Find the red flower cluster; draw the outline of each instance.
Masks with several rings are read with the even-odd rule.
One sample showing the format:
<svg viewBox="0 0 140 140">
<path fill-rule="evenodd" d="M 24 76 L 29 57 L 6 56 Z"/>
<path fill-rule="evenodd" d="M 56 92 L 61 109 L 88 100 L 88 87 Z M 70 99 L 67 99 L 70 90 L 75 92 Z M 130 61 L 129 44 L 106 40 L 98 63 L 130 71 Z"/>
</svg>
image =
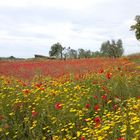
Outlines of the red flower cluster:
<svg viewBox="0 0 140 140">
<path fill-rule="evenodd" d="M 100 117 L 95 117 L 95 119 L 94 117 L 95 127 L 97 127 L 101 122 L 101 121 Z"/>
</svg>

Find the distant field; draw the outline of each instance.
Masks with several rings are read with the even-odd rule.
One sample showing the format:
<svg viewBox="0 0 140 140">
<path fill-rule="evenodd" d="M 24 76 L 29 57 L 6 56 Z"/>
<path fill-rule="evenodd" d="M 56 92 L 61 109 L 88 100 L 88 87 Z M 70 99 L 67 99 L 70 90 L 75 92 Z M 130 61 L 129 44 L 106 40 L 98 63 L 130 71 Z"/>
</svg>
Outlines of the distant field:
<svg viewBox="0 0 140 140">
<path fill-rule="evenodd" d="M 128 58 L 129 60 L 140 64 L 140 53 L 136 53 L 136 54 L 129 55 Z"/>
<path fill-rule="evenodd" d="M 56 78 L 58 77 L 65 76 L 69 76 L 69 74 L 74 74 L 75 77 L 79 77 L 80 75 L 88 73 L 97 71 L 101 68 L 103 69 L 107 67 L 110 68 L 116 66 L 121 67 L 125 65 L 129 65 L 131 63 L 126 59 L 121 59 L 103 58 L 97 58 L 93 59 L 85 59 L 67 60 L 43 60 L 22 60 L 4 61 L 0 61 L 0 75 L 12 76 L 22 79 L 20 78 L 27 79 L 32 79 L 35 75 L 48 76 Z"/>
</svg>

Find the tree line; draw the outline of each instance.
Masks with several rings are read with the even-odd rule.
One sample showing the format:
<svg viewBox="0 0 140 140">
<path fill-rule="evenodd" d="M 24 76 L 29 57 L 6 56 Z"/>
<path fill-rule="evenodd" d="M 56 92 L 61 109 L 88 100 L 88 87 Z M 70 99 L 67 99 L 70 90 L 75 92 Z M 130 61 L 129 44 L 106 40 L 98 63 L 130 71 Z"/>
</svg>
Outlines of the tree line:
<svg viewBox="0 0 140 140">
<path fill-rule="evenodd" d="M 96 51 L 94 52 L 90 50 L 85 50 L 82 48 L 77 49 L 77 50 L 70 47 L 63 47 L 60 43 L 56 43 L 52 45 L 50 50 L 49 53 L 50 57 L 52 57 L 64 59 L 70 59 L 85 58 L 102 57 L 116 57 L 114 58 L 122 56 L 124 51 L 123 46 L 122 40 L 120 39 L 119 38 L 116 42 L 115 40 L 109 41 L 109 40 L 105 42 L 103 42 L 101 46 L 100 51 Z"/>
</svg>

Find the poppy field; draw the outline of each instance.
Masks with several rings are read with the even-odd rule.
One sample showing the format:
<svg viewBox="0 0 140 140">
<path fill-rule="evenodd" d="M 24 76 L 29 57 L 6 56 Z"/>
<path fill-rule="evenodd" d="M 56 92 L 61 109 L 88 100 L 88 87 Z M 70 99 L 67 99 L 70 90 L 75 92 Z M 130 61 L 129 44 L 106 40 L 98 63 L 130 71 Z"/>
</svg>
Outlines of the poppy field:
<svg viewBox="0 0 140 140">
<path fill-rule="evenodd" d="M 0 61 L 0 139 L 3 140 L 54 140 L 140 140 L 140 66 L 133 62 L 131 62 L 126 58 L 112 59 L 114 58 L 97 58 L 95 59 L 64 60 L 35 60 L 13 61 Z"/>
</svg>

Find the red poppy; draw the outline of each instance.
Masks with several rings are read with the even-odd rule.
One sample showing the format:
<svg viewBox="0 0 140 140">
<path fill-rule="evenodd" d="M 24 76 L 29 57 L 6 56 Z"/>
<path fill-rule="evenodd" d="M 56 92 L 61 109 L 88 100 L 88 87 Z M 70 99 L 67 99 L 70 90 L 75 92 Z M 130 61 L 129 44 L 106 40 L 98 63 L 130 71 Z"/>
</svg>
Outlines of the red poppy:
<svg viewBox="0 0 140 140">
<path fill-rule="evenodd" d="M 139 99 L 140 99 L 140 96 L 136 97 Z"/>
<path fill-rule="evenodd" d="M 104 71 L 102 68 L 98 70 L 99 73 L 103 73 Z"/>
<path fill-rule="evenodd" d="M 56 103 L 55 105 L 55 109 L 59 110 L 60 109 L 62 108 L 62 104 L 60 103 Z"/>
<path fill-rule="evenodd" d="M 3 129 L 8 129 L 9 127 L 9 126 L 6 122 L 3 126 Z"/>
<path fill-rule="evenodd" d="M 102 95 L 101 97 L 103 100 L 107 100 L 107 96 L 106 95 Z"/>
<path fill-rule="evenodd" d="M 44 88 L 39 88 L 40 91 L 44 91 L 46 89 Z"/>
<path fill-rule="evenodd" d="M 124 74 L 122 73 L 120 74 L 121 78 Z"/>
<path fill-rule="evenodd" d="M 34 85 L 39 88 L 40 88 L 42 84 L 43 83 L 39 83 Z"/>
<path fill-rule="evenodd" d="M 32 117 L 36 117 L 38 113 L 34 111 L 32 111 Z"/>
<path fill-rule="evenodd" d="M 99 105 L 96 105 L 93 107 L 95 111 L 98 111 L 99 109 Z"/>
<path fill-rule="evenodd" d="M 28 89 L 24 90 L 25 95 L 26 94 L 29 94 L 30 91 L 31 90 Z"/>
<path fill-rule="evenodd" d="M 93 95 L 93 98 L 96 99 L 97 97 L 97 95 Z"/>
<path fill-rule="evenodd" d="M 23 86 L 27 86 L 27 84 L 25 83 L 22 84 Z"/>
<path fill-rule="evenodd" d="M 101 121 L 100 117 L 95 117 L 94 120 L 95 123 L 100 123 Z"/>
<path fill-rule="evenodd" d="M 0 121 L 4 119 L 4 116 L 2 115 L 0 115 Z"/>
<path fill-rule="evenodd" d="M 124 138 L 117 138 L 117 140 L 124 140 Z"/>
<path fill-rule="evenodd" d="M 118 106 L 116 105 L 113 106 L 114 110 L 116 110 Z"/>
<path fill-rule="evenodd" d="M 79 139 L 81 140 L 85 140 L 85 138 L 83 136 Z"/>
<path fill-rule="evenodd" d="M 119 72 L 121 69 L 119 66 L 118 68 Z"/>
<path fill-rule="evenodd" d="M 94 117 L 95 127 L 96 127 L 100 125 L 101 121 L 100 117 L 96 117 L 95 119 Z"/>
<path fill-rule="evenodd" d="M 107 73 L 106 76 L 107 79 L 110 79 L 111 77 L 111 73 Z"/>
<path fill-rule="evenodd" d="M 97 84 L 97 82 L 95 81 L 92 82 L 93 84 Z"/>
<path fill-rule="evenodd" d="M 89 109 L 90 108 L 90 104 L 86 103 L 88 104 L 85 104 L 85 108 Z"/>
</svg>

